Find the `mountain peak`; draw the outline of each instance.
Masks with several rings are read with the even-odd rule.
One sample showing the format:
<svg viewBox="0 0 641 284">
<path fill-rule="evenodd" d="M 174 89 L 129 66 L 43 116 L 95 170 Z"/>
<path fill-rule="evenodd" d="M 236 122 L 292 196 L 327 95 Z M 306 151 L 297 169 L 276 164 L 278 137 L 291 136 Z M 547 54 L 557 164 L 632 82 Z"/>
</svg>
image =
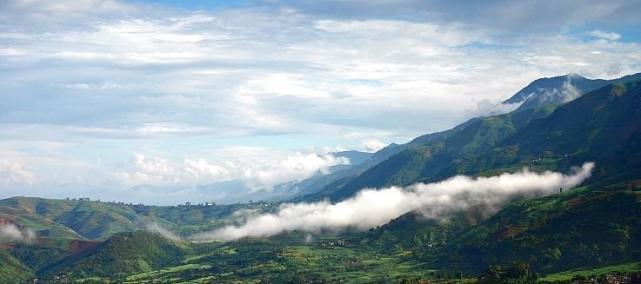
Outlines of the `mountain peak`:
<svg viewBox="0 0 641 284">
<path fill-rule="evenodd" d="M 561 77 L 565 77 L 571 79 L 581 79 L 590 80 L 585 77 L 577 73 L 573 72 L 569 73 L 566 75 Z"/>
<path fill-rule="evenodd" d="M 576 73 L 570 73 L 565 75 L 550 77 L 546 77 L 535 80 L 522 89 L 510 98 L 503 102 L 505 104 L 521 104 L 519 110 L 536 108 L 552 104 L 562 104 L 573 100 L 585 93 L 595 90 L 611 83 L 611 80 L 593 79 L 586 78 Z"/>
</svg>

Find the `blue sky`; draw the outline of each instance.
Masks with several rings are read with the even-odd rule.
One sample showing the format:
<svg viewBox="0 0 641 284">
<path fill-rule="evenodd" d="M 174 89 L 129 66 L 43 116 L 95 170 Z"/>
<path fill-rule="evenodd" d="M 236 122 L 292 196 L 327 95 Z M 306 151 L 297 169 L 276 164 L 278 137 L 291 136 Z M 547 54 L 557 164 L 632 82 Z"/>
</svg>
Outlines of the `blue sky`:
<svg viewBox="0 0 641 284">
<path fill-rule="evenodd" d="M 403 143 L 421 134 L 447 129 L 474 116 L 483 115 L 531 81 L 541 77 L 575 73 L 594 78 L 613 78 L 641 71 L 640 1 L 555 1 L 554 7 L 542 1 L 446 1 L 442 0 L 302 1 L 273 0 L 229 1 L 12 0 L 0 2 L 0 85 L 3 91 L 0 106 L 0 197 L 31 195 L 47 197 L 86 196 L 105 199 L 129 199 L 149 203 L 163 203 L 208 198 L 207 192 L 192 197 L 187 189 L 236 179 L 254 190 L 270 190 L 275 184 L 301 179 L 345 161 L 331 157 L 330 152 L 351 149 L 374 151 L 391 142 Z M 141 186 L 162 187 L 162 191 L 139 192 L 134 189 Z"/>
</svg>

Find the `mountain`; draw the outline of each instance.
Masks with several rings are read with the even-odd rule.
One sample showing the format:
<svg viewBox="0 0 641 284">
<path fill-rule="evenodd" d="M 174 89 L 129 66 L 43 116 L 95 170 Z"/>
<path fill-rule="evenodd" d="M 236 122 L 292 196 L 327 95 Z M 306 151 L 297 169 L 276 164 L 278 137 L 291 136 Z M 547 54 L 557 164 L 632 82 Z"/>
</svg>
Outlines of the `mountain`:
<svg viewBox="0 0 641 284">
<path fill-rule="evenodd" d="M 302 181 L 295 185 L 299 190 L 299 194 L 294 198 L 290 200 L 294 202 L 312 200 L 325 198 L 328 193 L 328 189 L 335 188 L 347 180 L 353 179 L 361 174 L 384 161 L 390 157 L 400 152 L 404 149 L 404 146 L 393 143 L 372 154 L 369 157 L 358 164 L 353 165 L 323 176 L 313 177 Z"/>
<path fill-rule="evenodd" d="M 356 176 L 352 176 L 338 183 L 330 184 L 317 194 L 304 197 L 305 200 L 317 200 L 328 198 L 333 201 L 341 200 L 352 196 L 362 188 L 371 187 L 383 187 L 395 185 L 407 185 L 419 181 L 427 182 L 442 177 L 441 172 L 448 169 L 449 165 L 454 161 L 478 155 L 491 148 L 494 144 L 512 134 L 531 121 L 548 115 L 554 108 L 548 107 L 489 117 L 473 119 L 450 130 L 418 137 L 407 144 L 397 147 L 400 151 Z"/>
<path fill-rule="evenodd" d="M 445 176 L 461 173 L 474 175 L 491 174 L 515 170 L 527 166 L 536 170 L 564 170 L 587 161 L 596 161 L 597 169 L 588 186 L 556 195 L 513 203 L 487 220 L 474 218 L 473 212 L 466 212 L 446 222 L 438 222 L 424 219 L 416 212 L 406 214 L 356 239 L 364 239 L 377 249 L 409 249 L 419 253 L 431 266 L 478 274 L 490 265 L 524 261 L 539 272 L 556 272 L 574 268 L 599 266 L 641 259 L 641 226 L 641 113 L 641 80 L 625 83 L 615 83 L 594 91 L 558 108 L 550 115 L 534 120 L 500 141 L 479 156 L 470 156 L 453 162 L 443 171 Z"/>
<path fill-rule="evenodd" d="M 29 224 L 32 229 L 36 230 L 38 236 L 56 238 L 76 238 L 97 239 L 106 238 L 117 232 L 134 230 L 137 226 L 134 224 L 136 215 L 133 209 L 124 205 L 99 202 L 92 202 L 77 200 L 66 200 L 62 201 L 39 198 L 18 198 L 0 200 L 0 216 L 11 219 L 20 224 Z"/>
<path fill-rule="evenodd" d="M 567 102 L 577 98 L 582 94 L 595 90 L 611 83 L 610 81 L 601 79 L 588 79 L 577 74 L 570 74 L 568 75 L 537 79 L 519 91 L 513 96 L 502 103 L 507 104 L 521 104 L 519 108 L 520 110 L 541 107 L 539 106 L 550 104 L 559 104 Z"/>
<path fill-rule="evenodd" d="M 442 271 L 478 275 L 490 267 L 508 267 L 515 263 L 525 263 L 529 270 L 545 274 L 582 268 L 588 269 L 641 261 L 641 135 L 641 80 L 625 83 L 615 83 L 591 92 L 572 102 L 559 107 L 549 115 L 531 121 L 477 156 L 471 155 L 451 163 L 442 175 L 447 176 L 457 173 L 477 174 L 491 174 L 519 169 L 524 166 L 539 170 L 563 170 L 586 161 L 596 161 L 597 170 L 587 186 L 568 190 L 560 194 L 520 201 L 509 205 L 489 218 L 475 212 L 461 212 L 456 216 L 445 221 L 428 220 L 418 212 L 411 212 L 370 231 L 350 236 L 349 242 L 358 242 L 372 250 L 391 254 L 411 251 L 414 259 L 420 259 L 431 267 Z M 420 138 L 422 143 L 431 142 L 448 137 L 455 137 L 450 133 L 439 133 L 437 137 Z M 641 267 L 632 265 L 631 271 L 640 271 Z M 469 121 L 464 127 L 475 124 Z"/>
<path fill-rule="evenodd" d="M 589 93 L 574 101 L 558 108 L 548 117 L 533 122 L 499 143 L 492 151 L 484 154 L 477 159 L 471 159 L 465 163 L 475 165 L 470 167 L 461 163 L 449 172 L 472 173 L 479 170 L 484 171 L 492 170 L 499 171 L 504 169 L 528 165 L 548 169 L 566 169 L 570 166 L 579 164 L 586 161 L 595 161 L 599 167 L 594 176 L 602 178 L 638 169 L 641 163 L 641 105 L 641 80 L 625 83 L 615 83 Z"/>
<path fill-rule="evenodd" d="M 505 104 L 521 104 L 517 110 L 522 110 L 536 108 L 552 104 L 562 104 L 573 100 L 584 94 L 614 83 L 624 83 L 641 79 L 641 73 L 610 80 L 596 79 L 589 79 L 576 74 L 568 74 L 568 75 L 537 79 L 508 99 L 503 102 Z"/>
<path fill-rule="evenodd" d="M 535 128 L 544 126 L 571 129 L 575 129 L 578 124 L 587 122 L 578 118 L 589 116 L 597 112 L 598 106 L 579 105 L 583 100 L 578 103 L 566 103 L 563 107 L 575 108 L 578 116 L 571 119 L 572 113 L 560 118 L 558 113 L 566 113 L 565 110 L 556 111 L 559 104 L 551 102 L 537 107 L 520 108 L 510 113 L 499 115 L 472 119 L 449 130 L 418 137 L 410 142 L 399 147 L 400 151 L 358 175 L 350 176 L 328 185 L 317 193 L 303 197 L 302 200 L 312 201 L 327 198 L 335 202 L 352 196 L 361 189 L 367 187 L 377 188 L 395 185 L 402 186 L 417 182 L 428 182 L 438 180 L 462 173 L 474 175 L 478 174 L 495 172 L 499 169 L 512 171 L 531 164 L 524 161 L 504 160 L 502 166 L 496 163 L 495 159 L 507 159 L 513 155 L 513 149 L 505 145 L 512 139 L 523 139 L 525 144 L 528 140 L 532 144 Z M 613 85 L 632 87 L 641 79 L 641 73 L 612 80 L 591 80 L 575 75 L 538 79 L 505 102 L 519 102 L 554 91 L 566 84 L 577 84 L 575 89 L 587 90 L 609 83 L 600 89 L 607 94 Z M 568 147 L 578 146 L 579 140 L 586 139 L 585 135 L 597 135 L 589 132 L 599 128 L 591 125 L 580 130 L 583 136 L 574 136 L 570 131 L 566 131 L 568 136 L 564 143 Z M 542 144 L 537 149 L 533 149 L 531 160 L 541 158 L 545 153 Z M 612 106 L 612 114 L 623 110 L 613 110 L 624 106 L 625 102 L 619 106 Z M 604 140 L 612 128 L 601 131 Z M 586 159 L 569 159 L 565 161 L 577 163 Z M 557 121 L 543 119 L 553 114 Z M 537 134 L 538 139 L 549 134 Z M 627 110 L 622 113 L 632 114 L 633 110 Z M 634 118 L 628 118 L 628 122 L 633 123 Z M 603 152 L 604 156 L 613 152 Z M 565 124 L 558 125 L 563 119 Z M 622 128 L 614 133 L 621 133 Z M 556 143 L 553 139 L 548 143 Z M 626 119 L 624 116 L 617 119 Z M 630 100 L 635 100 L 633 95 Z"/>
<path fill-rule="evenodd" d="M 357 151 L 355 150 L 350 150 L 346 151 L 342 151 L 333 153 L 332 155 L 336 157 L 340 157 L 348 159 L 350 161 L 350 165 L 357 165 L 361 164 L 370 158 L 373 154 L 373 153 Z"/>
<path fill-rule="evenodd" d="M 117 279 L 129 275 L 142 272 L 148 272 L 179 261 L 188 251 L 188 247 L 177 242 L 166 238 L 160 235 L 143 231 L 134 231 L 136 232 L 119 233 L 112 236 L 101 244 L 80 254 L 69 257 L 46 269 L 43 275 L 67 275 L 67 277 L 75 277 L 89 275 L 96 277 L 109 277 Z"/>
<path fill-rule="evenodd" d="M 117 233 L 141 230 L 146 230 L 151 226 L 160 226 L 177 233 L 187 235 L 204 230 L 208 230 L 234 219 L 233 213 L 241 209 L 256 210 L 267 210 L 274 205 L 266 203 L 258 203 L 223 205 L 218 205 L 210 203 L 204 204 L 172 206 L 151 206 L 109 202 L 91 201 L 83 199 L 79 200 L 57 200 L 28 197 L 16 197 L 0 200 L 0 220 L 7 220 L 12 223 L 27 227 L 35 232 L 37 238 L 58 239 L 103 240 L 108 238 Z"/>
<path fill-rule="evenodd" d="M 471 228 L 453 239 L 449 240 L 448 244 L 436 251 L 424 256 L 436 267 L 446 262 L 449 268 L 479 273 L 489 265 L 523 261 L 528 262 L 534 270 L 544 273 L 568 270 L 580 267 L 593 267 L 629 261 L 637 261 L 641 259 L 641 193 L 641 179 L 612 184 L 604 183 L 573 190 L 559 195 L 523 201 L 510 205 L 488 220 Z"/>
</svg>

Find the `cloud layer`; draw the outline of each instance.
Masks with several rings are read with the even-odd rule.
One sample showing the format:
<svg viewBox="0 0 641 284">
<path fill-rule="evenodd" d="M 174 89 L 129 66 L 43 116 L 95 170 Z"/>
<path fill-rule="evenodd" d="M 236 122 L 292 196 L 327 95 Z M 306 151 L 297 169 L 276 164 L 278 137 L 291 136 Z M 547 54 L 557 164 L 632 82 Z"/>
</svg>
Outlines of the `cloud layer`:
<svg viewBox="0 0 641 284">
<path fill-rule="evenodd" d="M 26 185 L 31 185 L 36 182 L 36 178 L 34 174 L 28 170 L 24 168 L 24 165 L 19 162 L 0 156 L 0 186 L 8 187 Z"/>
<path fill-rule="evenodd" d="M 464 176 L 456 176 L 441 182 L 425 184 L 416 184 L 405 188 L 393 187 L 378 190 L 364 189 L 354 197 L 335 204 L 327 202 L 287 204 L 282 205 L 276 213 L 259 215 L 247 218 L 246 222 L 239 226 L 227 226 L 212 232 L 195 235 L 194 240 L 217 240 L 228 241 L 248 237 L 266 237 L 289 231 L 297 230 L 309 232 L 317 232 L 321 230 L 338 230 L 350 227 L 361 229 L 367 229 L 382 225 L 410 211 L 419 210 L 426 218 L 437 219 L 445 219 L 455 213 L 473 208 L 484 208 L 490 213 L 495 212 L 508 202 L 518 198 L 547 195 L 558 192 L 559 188 L 569 189 L 576 186 L 589 177 L 594 167 L 594 163 L 586 163 L 580 168 L 575 168 L 570 176 L 555 172 L 534 173 L 527 170 L 515 173 L 505 173 L 497 176 L 472 178 Z"/>
<path fill-rule="evenodd" d="M 196 10 L 177 6 L 187 1 L 162 2 L 102 0 L 20 0 L 0 2 L 0 87 L 3 91 L 0 109 L 0 155 L 19 162 L 24 172 L 1 163 L 0 198 L 15 195 L 7 180 L 30 180 L 28 173 L 37 178 L 37 183 L 24 183 L 20 193 L 49 197 L 84 196 L 107 199 L 105 188 L 138 185 L 190 185 L 233 178 L 248 170 L 246 182 L 258 186 L 306 176 L 312 169 L 292 170 L 287 159 L 312 146 L 372 150 L 393 142 L 402 143 L 424 133 L 445 130 L 473 116 L 502 112 L 509 109 L 497 104 L 536 78 L 575 72 L 585 76 L 610 78 L 641 71 L 641 57 L 638 30 L 638 1 L 559 1 L 553 9 L 537 1 L 491 1 L 476 5 L 462 5 L 439 0 L 349 1 L 250 1 L 243 5 Z M 220 149 L 259 146 L 282 154 L 262 160 L 257 167 L 239 161 L 254 161 L 252 154 L 237 152 L 228 166 Z"/>
<path fill-rule="evenodd" d="M 247 186 L 256 190 L 265 189 L 270 190 L 273 186 L 283 183 L 302 180 L 318 173 L 326 173 L 330 167 L 338 165 L 346 165 L 350 163 L 349 159 L 325 153 L 305 153 L 299 152 L 286 156 L 281 155 L 278 157 L 270 156 L 270 153 L 259 148 L 235 148 L 227 151 L 235 151 L 237 155 L 244 152 L 243 158 L 239 159 L 231 157 L 221 163 L 213 163 L 202 158 L 192 159 L 184 159 L 182 163 L 175 163 L 160 157 L 147 157 L 143 154 L 134 154 L 134 167 L 130 170 L 116 173 L 115 178 L 121 181 L 125 186 L 146 185 L 164 185 L 193 186 L 224 181 L 236 180 L 241 181 Z M 254 155 L 248 153 L 245 151 L 252 151 Z"/>
</svg>

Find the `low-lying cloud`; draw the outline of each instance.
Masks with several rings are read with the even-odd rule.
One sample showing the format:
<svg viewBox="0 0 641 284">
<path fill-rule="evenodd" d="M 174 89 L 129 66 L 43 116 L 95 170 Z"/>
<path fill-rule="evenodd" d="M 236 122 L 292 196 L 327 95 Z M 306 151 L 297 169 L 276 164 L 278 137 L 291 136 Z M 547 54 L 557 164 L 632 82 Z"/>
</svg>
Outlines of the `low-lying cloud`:
<svg viewBox="0 0 641 284">
<path fill-rule="evenodd" d="M 493 102 L 489 100 L 485 99 L 478 102 L 475 109 L 469 109 L 465 111 L 465 116 L 469 118 L 482 117 L 492 116 L 497 115 L 508 113 L 518 109 L 519 106 L 521 106 L 522 102 L 517 103 L 513 103 Z"/>
<path fill-rule="evenodd" d="M 150 222 L 145 224 L 145 230 L 149 232 L 158 234 L 167 239 L 175 241 L 181 241 L 181 237 L 173 232 L 167 229 L 159 224 L 154 222 Z"/>
<path fill-rule="evenodd" d="M 541 173 L 532 172 L 526 169 L 516 173 L 506 173 L 496 176 L 475 178 L 464 176 L 456 176 L 440 182 L 424 184 L 420 183 L 403 188 L 399 187 L 391 187 L 378 190 L 365 188 L 352 198 L 333 204 L 326 201 L 311 203 L 283 204 L 276 213 L 258 215 L 248 218 L 244 224 L 237 226 L 232 225 L 210 232 L 198 234 L 192 237 L 195 240 L 212 240 L 229 241 L 247 237 L 266 237 L 289 231 L 297 230 L 309 232 L 317 232 L 323 230 L 338 230 L 350 227 L 363 230 L 382 225 L 410 211 L 419 211 L 427 218 L 443 220 L 458 212 L 473 208 L 485 207 L 489 214 L 495 212 L 507 203 L 516 198 L 547 195 L 558 192 L 559 188 L 569 189 L 578 185 L 590 176 L 595 163 L 586 163 L 580 168 L 574 168 L 569 175 L 548 171 Z"/>
<path fill-rule="evenodd" d="M 24 242 L 30 243 L 35 239 L 36 235 L 34 231 L 29 229 L 21 229 L 14 224 L 8 223 L 10 224 L 4 224 L 0 225 L 0 240 L 4 240 Z"/>
</svg>

